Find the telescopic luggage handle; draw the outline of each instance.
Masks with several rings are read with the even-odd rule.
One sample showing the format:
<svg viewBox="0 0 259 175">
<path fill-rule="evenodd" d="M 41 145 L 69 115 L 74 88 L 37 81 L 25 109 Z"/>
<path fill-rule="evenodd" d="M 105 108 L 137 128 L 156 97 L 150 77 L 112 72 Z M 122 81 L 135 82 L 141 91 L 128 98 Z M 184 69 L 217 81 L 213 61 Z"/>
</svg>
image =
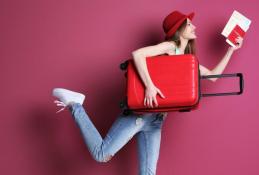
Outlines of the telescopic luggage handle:
<svg viewBox="0 0 259 175">
<path fill-rule="evenodd" d="M 203 94 L 201 94 L 202 97 L 215 96 L 219 96 L 234 95 L 239 95 L 243 93 L 244 83 L 244 81 L 242 73 L 235 73 L 233 74 L 227 74 L 211 75 L 204 75 L 200 76 L 200 79 L 216 78 L 234 77 L 239 77 L 239 84 L 240 88 L 239 92 L 235 92 L 219 93 Z"/>
</svg>

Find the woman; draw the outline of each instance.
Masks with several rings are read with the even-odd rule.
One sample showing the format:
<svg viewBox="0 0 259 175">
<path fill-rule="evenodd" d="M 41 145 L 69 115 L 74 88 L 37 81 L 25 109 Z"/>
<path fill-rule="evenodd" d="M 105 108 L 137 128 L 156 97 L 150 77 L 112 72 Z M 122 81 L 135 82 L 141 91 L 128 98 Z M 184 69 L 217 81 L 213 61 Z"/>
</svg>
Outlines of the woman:
<svg viewBox="0 0 259 175">
<path fill-rule="evenodd" d="M 93 124 L 82 106 L 85 98 L 83 94 L 66 89 L 60 88 L 53 88 L 53 95 L 59 99 L 54 101 L 58 106 L 64 106 L 58 112 L 68 108 L 71 112 L 81 132 L 85 142 L 91 154 L 96 161 L 101 162 L 108 162 L 136 133 L 138 144 L 139 172 L 140 175 L 152 174 L 156 174 L 156 170 L 160 147 L 161 129 L 163 123 L 166 117 L 167 113 L 157 113 L 133 114 L 126 116 L 121 112 L 104 139 L 101 136 Z M 195 32 L 195 26 L 191 23 L 194 13 L 187 15 L 185 15 L 178 11 L 174 11 L 167 15 L 163 22 L 163 28 L 166 34 L 165 41 L 155 45 L 141 48 L 132 52 L 134 62 L 137 68 L 137 70 L 146 88 L 145 91 L 144 105 L 148 108 L 153 108 L 153 104 L 158 107 L 156 96 L 158 93 L 162 98 L 166 98 L 160 90 L 152 81 L 149 75 L 146 64 L 146 57 L 164 54 L 173 55 L 186 54 L 188 53 L 195 54 L 195 45 L 194 41 L 196 37 Z M 225 68 L 233 52 L 241 47 L 242 43 L 242 37 L 237 39 L 238 44 L 237 47 L 229 47 L 226 53 L 218 65 L 212 70 L 210 70 L 200 64 L 199 68 L 202 75 L 221 74 Z M 210 81 L 216 81 L 217 78 L 211 78 Z"/>
</svg>

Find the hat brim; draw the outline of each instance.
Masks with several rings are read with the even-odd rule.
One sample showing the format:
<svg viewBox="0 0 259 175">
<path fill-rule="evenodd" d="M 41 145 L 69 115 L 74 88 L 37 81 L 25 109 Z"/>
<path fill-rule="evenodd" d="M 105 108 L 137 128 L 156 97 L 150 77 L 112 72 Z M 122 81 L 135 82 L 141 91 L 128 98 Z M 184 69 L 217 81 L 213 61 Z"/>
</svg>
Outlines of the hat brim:
<svg viewBox="0 0 259 175">
<path fill-rule="evenodd" d="M 167 39 L 171 37 L 172 35 L 173 37 L 173 35 L 181 25 L 184 21 L 185 20 L 188 18 L 192 21 L 193 18 L 195 14 L 193 11 L 192 13 L 191 13 L 188 15 L 187 15 L 176 23 L 167 33 L 165 39 Z"/>
</svg>

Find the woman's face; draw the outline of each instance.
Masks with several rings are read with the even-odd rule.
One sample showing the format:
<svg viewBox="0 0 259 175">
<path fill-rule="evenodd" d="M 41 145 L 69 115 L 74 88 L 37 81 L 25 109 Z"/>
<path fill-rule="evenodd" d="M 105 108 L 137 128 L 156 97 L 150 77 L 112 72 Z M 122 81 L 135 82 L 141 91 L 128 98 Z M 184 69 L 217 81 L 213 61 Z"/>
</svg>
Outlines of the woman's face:
<svg viewBox="0 0 259 175">
<path fill-rule="evenodd" d="M 196 27 L 192 24 L 190 19 L 188 17 L 187 19 L 187 24 L 185 28 L 182 32 L 181 35 L 184 39 L 188 39 L 188 40 L 197 38 L 196 34 L 195 33 L 195 29 Z"/>
</svg>

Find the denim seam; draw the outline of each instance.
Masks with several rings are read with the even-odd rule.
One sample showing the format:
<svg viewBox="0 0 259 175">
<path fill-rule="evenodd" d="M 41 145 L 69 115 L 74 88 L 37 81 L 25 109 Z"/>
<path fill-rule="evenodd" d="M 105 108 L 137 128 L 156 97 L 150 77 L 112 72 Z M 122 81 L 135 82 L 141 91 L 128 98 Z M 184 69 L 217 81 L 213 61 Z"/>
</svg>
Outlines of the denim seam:
<svg viewBox="0 0 259 175">
<path fill-rule="evenodd" d="M 118 124 L 116 128 L 113 128 L 113 130 L 115 130 L 121 126 L 122 124 L 122 122 L 120 122 L 119 125 Z M 113 135 L 108 135 L 109 137 L 109 142 L 108 143 L 110 143 L 110 142 L 113 138 Z"/>
<path fill-rule="evenodd" d="M 114 136 L 113 135 L 107 135 L 106 138 L 108 136 L 109 138 L 108 142 L 106 143 L 109 144 L 110 143 L 113 138 L 114 140 Z M 122 124 L 122 122 L 120 122 L 115 129 L 114 127 L 113 130 L 115 130 L 121 126 Z M 101 145 L 101 148 L 104 148 L 103 147 L 104 141 L 105 138 L 104 138 Z M 107 153 L 110 154 L 113 156 L 116 154 L 114 153 Z M 104 154 L 103 151 L 103 149 L 102 149 L 102 153 Z M 107 132 L 107 134 L 108 134 L 108 133 Z M 107 146 L 107 145 L 106 144 L 106 146 Z"/>
<path fill-rule="evenodd" d="M 147 151 L 147 140 L 145 132 L 143 132 L 145 140 L 145 158 L 146 156 L 145 161 L 145 165 L 144 174 L 146 174 L 147 170 L 147 159 L 148 161 L 147 157 L 148 159 L 147 154 L 148 156 Z"/>
</svg>

